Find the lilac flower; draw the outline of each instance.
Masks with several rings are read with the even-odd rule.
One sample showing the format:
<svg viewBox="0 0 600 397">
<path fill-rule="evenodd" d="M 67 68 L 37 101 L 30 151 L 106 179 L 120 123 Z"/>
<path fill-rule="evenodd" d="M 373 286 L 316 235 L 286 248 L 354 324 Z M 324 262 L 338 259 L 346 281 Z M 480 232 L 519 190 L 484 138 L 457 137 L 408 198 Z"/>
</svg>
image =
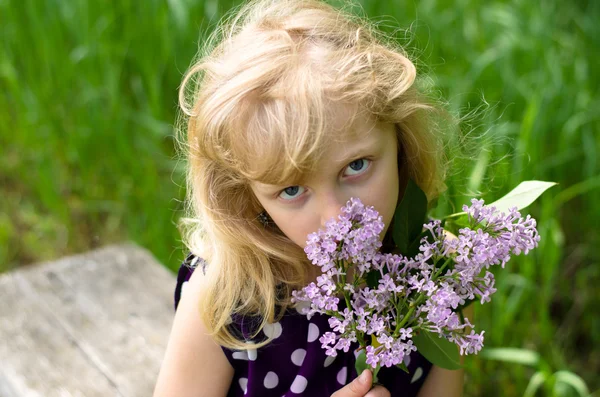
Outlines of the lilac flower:
<svg viewBox="0 0 600 397">
<path fill-rule="evenodd" d="M 401 330 L 400 328 L 400 337 L 399 335 L 400 340 L 403 340 L 412 338 L 412 328 L 408 328 L 406 329 L 402 328 Z"/>
<path fill-rule="evenodd" d="M 370 345 L 366 347 L 366 363 L 370 365 L 374 368 L 378 365 L 379 361 L 379 357 L 376 353 L 382 350 L 381 348 L 375 348 L 371 345 Z"/>
<path fill-rule="evenodd" d="M 471 331 L 470 335 L 465 335 L 455 334 L 450 337 L 449 340 L 456 343 L 460 350 L 460 355 L 469 354 L 474 354 L 478 352 L 482 349 L 483 345 L 483 335 L 485 331 L 483 331 L 479 334 L 475 333 L 475 331 Z"/>
<path fill-rule="evenodd" d="M 337 356 L 337 352 L 335 348 L 332 346 L 336 341 L 336 334 L 332 332 L 325 332 L 319 339 L 322 345 L 322 349 L 326 349 L 326 355 L 331 356 Z"/>
<path fill-rule="evenodd" d="M 324 228 L 308 236 L 305 252 L 312 263 L 321 268 L 322 275 L 299 291 L 292 291 L 293 302 L 308 302 L 311 306 L 302 312 L 310 318 L 316 313 L 329 315 L 330 331 L 324 333 L 319 339 L 328 356 L 337 356 L 337 350 L 348 351 L 353 343 L 359 342 L 366 353 L 366 362 L 374 368 L 403 364 L 411 352 L 416 350 L 412 340 L 413 336 L 422 330 L 436 333 L 456 344 L 462 354 L 472 354 L 481 351 L 484 332 L 464 334 L 464 328 L 474 328 L 467 318 L 462 323 L 456 311 L 468 301 L 478 299 L 482 304 L 489 301 L 496 289 L 494 276 L 488 269 L 495 265 L 504 266 L 512 255 L 526 254 L 538 244 L 540 238 L 537 233 L 535 220 L 530 217 L 522 218 L 514 207 L 507 214 L 498 212 L 492 207 L 485 207 L 482 200 L 471 200 L 472 205 L 463 207 L 469 218 L 470 226 L 459 230 L 457 238 L 447 238 L 440 221 L 434 220 L 422 226 L 431 235 L 420 240 L 419 254 L 412 258 L 378 252 L 381 246 L 379 236 L 384 228 L 381 216 L 371 207 L 365 207 L 357 198 L 353 198 L 344 206 L 338 219 L 327 221 Z M 376 284 L 367 284 L 367 275 L 377 275 Z M 374 345 L 367 342 L 371 340 L 378 342 Z"/>
</svg>

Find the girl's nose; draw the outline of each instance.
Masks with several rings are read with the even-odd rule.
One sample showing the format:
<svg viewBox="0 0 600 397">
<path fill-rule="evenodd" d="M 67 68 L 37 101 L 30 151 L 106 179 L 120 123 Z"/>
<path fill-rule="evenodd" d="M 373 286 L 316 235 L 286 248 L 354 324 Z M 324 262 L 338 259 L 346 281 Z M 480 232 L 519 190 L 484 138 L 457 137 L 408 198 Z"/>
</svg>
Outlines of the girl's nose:
<svg viewBox="0 0 600 397">
<path fill-rule="evenodd" d="M 341 213 L 341 209 L 345 204 L 347 200 L 339 195 L 334 194 L 326 195 L 319 205 L 320 205 L 321 227 L 324 227 L 327 221 L 333 218 L 337 219 L 338 215 Z"/>
</svg>

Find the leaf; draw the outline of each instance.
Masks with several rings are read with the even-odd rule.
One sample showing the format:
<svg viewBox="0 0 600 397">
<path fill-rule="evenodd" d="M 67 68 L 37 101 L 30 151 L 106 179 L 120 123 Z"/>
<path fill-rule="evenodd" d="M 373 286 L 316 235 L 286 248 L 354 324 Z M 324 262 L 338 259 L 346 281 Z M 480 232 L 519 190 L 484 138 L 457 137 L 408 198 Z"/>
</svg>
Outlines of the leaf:
<svg viewBox="0 0 600 397">
<path fill-rule="evenodd" d="M 570 386 L 575 389 L 579 396 L 586 397 L 590 394 L 589 390 L 585 382 L 582 378 L 575 374 L 569 371 L 558 371 L 554 374 L 557 384 L 562 383 Z"/>
<path fill-rule="evenodd" d="M 419 252 L 420 242 L 423 237 L 428 237 L 429 242 L 433 241 L 433 239 L 431 233 L 427 230 L 425 230 L 414 238 L 409 244 L 408 248 L 402 253 L 405 256 L 410 258 L 416 256 Z"/>
<path fill-rule="evenodd" d="M 485 359 L 501 361 L 530 366 L 537 368 L 541 358 L 537 352 L 529 350 L 517 348 L 487 348 L 481 351 L 480 356 Z"/>
<path fill-rule="evenodd" d="M 379 365 L 373 370 L 372 366 L 366 363 L 366 354 L 364 349 L 360 351 L 360 352 L 356 359 L 355 364 L 355 368 L 358 376 L 360 376 L 364 370 L 368 369 L 372 371 L 373 377 L 372 383 L 374 384 L 378 382 L 377 374 L 378 374 L 380 367 Z"/>
<path fill-rule="evenodd" d="M 436 366 L 450 370 L 454 370 L 462 368 L 460 364 L 460 357 L 457 346 L 453 343 L 445 339 L 426 331 L 420 331 L 419 333 L 413 336 L 413 341 L 419 353 L 423 355 L 426 359 Z"/>
<path fill-rule="evenodd" d="M 374 289 L 378 287 L 380 278 L 381 278 L 380 273 L 379 271 L 370 271 L 366 274 L 365 281 L 366 283 L 369 288 Z"/>
<path fill-rule="evenodd" d="M 409 179 L 403 198 L 397 207 L 394 215 L 393 226 L 393 241 L 404 255 L 411 244 L 419 235 L 422 231 L 427 212 L 427 200 L 426 196 L 416 183 Z"/>
<path fill-rule="evenodd" d="M 375 348 L 380 347 L 378 346 L 382 346 L 381 345 L 378 340 L 376 335 L 374 334 L 372 334 L 371 337 L 371 346 L 373 346 Z"/>
<path fill-rule="evenodd" d="M 456 214 L 460 214 L 460 216 L 453 218 L 446 218 L 444 225 L 443 224 L 444 229 L 456 235 L 459 235 L 459 230 L 465 227 L 469 227 L 470 226 L 467 214 L 464 212 Z"/>
<path fill-rule="evenodd" d="M 355 368 L 358 376 L 366 369 L 371 369 L 371 366 L 366 363 L 366 354 L 364 349 L 362 349 L 356 359 L 355 364 Z"/>
<path fill-rule="evenodd" d="M 512 207 L 517 207 L 518 210 L 524 209 L 532 203 L 542 194 L 551 187 L 558 184 L 554 182 L 536 181 L 524 181 L 506 195 L 492 203 L 485 205 L 496 207 L 496 210 L 500 212 L 506 212 Z M 467 216 L 466 212 L 457 212 L 444 217 L 444 219 L 458 226 L 468 226 Z"/>
<path fill-rule="evenodd" d="M 374 385 L 379 383 L 378 377 L 378 373 L 381 368 L 382 367 L 378 364 L 376 368 L 373 371 L 373 377 L 372 384 Z"/>
<path fill-rule="evenodd" d="M 547 379 L 547 375 L 543 372 L 540 371 L 535 373 L 530 379 L 529 383 L 522 397 L 534 397 L 539 388 L 545 383 Z"/>
<path fill-rule="evenodd" d="M 494 202 L 488 205 L 496 207 L 496 210 L 502 212 L 507 212 L 512 207 L 517 207 L 518 210 L 525 208 L 535 201 L 541 194 L 551 187 L 558 184 L 554 182 L 536 181 L 524 181 L 506 195 Z"/>
<path fill-rule="evenodd" d="M 396 367 L 402 370 L 407 373 L 409 373 L 409 371 L 407 367 L 404 363 L 399 363 L 401 364 L 397 364 Z"/>
<path fill-rule="evenodd" d="M 478 300 L 474 298 L 472 299 L 465 299 L 465 301 L 463 304 L 459 305 L 455 311 L 458 312 L 462 313 L 462 311 L 474 302 L 478 301 Z"/>
</svg>

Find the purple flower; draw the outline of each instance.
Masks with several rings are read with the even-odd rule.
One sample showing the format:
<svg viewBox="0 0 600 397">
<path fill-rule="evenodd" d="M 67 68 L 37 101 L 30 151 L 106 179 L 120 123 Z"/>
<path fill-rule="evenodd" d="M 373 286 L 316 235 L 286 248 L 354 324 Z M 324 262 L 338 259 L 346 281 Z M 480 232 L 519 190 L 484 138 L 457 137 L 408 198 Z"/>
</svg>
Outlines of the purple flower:
<svg viewBox="0 0 600 397">
<path fill-rule="evenodd" d="M 484 338 L 483 335 L 485 331 L 481 331 L 481 334 L 476 334 L 474 330 L 468 335 L 455 334 L 448 339 L 457 344 L 460 350 L 460 355 L 475 354 L 481 350 L 483 346 L 483 342 Z"/>
<path fill-rule="evenodd" d="M 406 329 L 402 328 L 401 330 L 400 328 L 400 340 L 403 340 L 412 338 L 412 328 L 408 328 Z"/>
<path fill-rule="evenodd" d="M 309 318 L 316 313 L 329 315 L 330 331 L 324 333 L 319 340 L 329 356 L 337 356 L 337 350 L 348 351 L 353 343 L 359 341 L 366 352 L 366 362 L 373 367 L 397 365 L 404 362 L 412 351 L 417 350 L 412 341 L 413 333 L 424 330 L 437 333 L 458 345 L 462 354 L 478 353 L 483 345 L 483 332 L 463 334 L 465 327 L 474 328 L 467 318 L 462 323 L 456 310 L 467 301 L 477 299 L 482 303 L 488 302 L 495 291 L 493 274 L 486 270 L 495 265 L 504 266 L 512 255 L 526 254 L 539 243 L 535 220 L 530 217 L 522 218 L 516 208 L 511 208 L 508 214 L 498 212 L 492 207 L 486 207 L 482 200 L 471 200 L 472 205 L 462 207 L 469 217 L 470 227 L 459 229 L 457 239 L 447 238 L 440 221 L 434 220 L 422 226 L 431 235 L 420 240 L 419 252 L 413 259 L 378 251 L 382 245 L 379 236 L 384 228 L 381 216 L 371 207 L 365 207 L 357 198 L 351 198 L 343 208 L 337 220 L 329 220 L 322 229 L 308 236 L 305 252 L 312 263 L 321 268 L 321 275 L 299 291 L 292 291 L 292 302 L 308 302 L 311 306 L 303 311 Z M 375 284 L 367 284 L 367 274 L 377 276 Z M 374 337 L 378 343 L 375 347 L 366 343 Z"/>
</svg>

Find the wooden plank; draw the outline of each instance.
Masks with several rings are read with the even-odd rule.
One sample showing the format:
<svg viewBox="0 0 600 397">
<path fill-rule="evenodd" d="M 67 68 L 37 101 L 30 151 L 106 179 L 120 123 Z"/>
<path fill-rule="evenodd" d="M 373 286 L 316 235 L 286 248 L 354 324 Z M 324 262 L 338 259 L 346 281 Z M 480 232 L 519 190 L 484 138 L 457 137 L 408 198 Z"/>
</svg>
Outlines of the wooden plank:
<svg viewBox="0 0 600 397">
<path fill-rule="evenodd" d="M 0 288 L 3 302 L 0 308 L 0 390 L 3 394 L 55 396 L 69 395 L 96 396 L 151 396 L 164 351 L 173 316 L 172 298 L 175 278 L 146 251 L 132 244 L 108 248 L 13 272 L 0 277 Z"/>
<path fill-rule="evenodd" d="M 97 367 L 92 364 L 87 356 L 79 347 L 76 340 L 63 330 L 60 321 L 39 296 L 29 281 L 20 273 L 16 272 L 0 278 L 0 289 L 2 293 L 2 305 L 0 311 L 0 356 L 2 360 L 0 366 L 2 396 L 11 397 L 32 396 L 60 396 L 65 389 L 73 395 L 100 396 L 107 395 L 120 395 L 117 389 Z"/>
</svg>

